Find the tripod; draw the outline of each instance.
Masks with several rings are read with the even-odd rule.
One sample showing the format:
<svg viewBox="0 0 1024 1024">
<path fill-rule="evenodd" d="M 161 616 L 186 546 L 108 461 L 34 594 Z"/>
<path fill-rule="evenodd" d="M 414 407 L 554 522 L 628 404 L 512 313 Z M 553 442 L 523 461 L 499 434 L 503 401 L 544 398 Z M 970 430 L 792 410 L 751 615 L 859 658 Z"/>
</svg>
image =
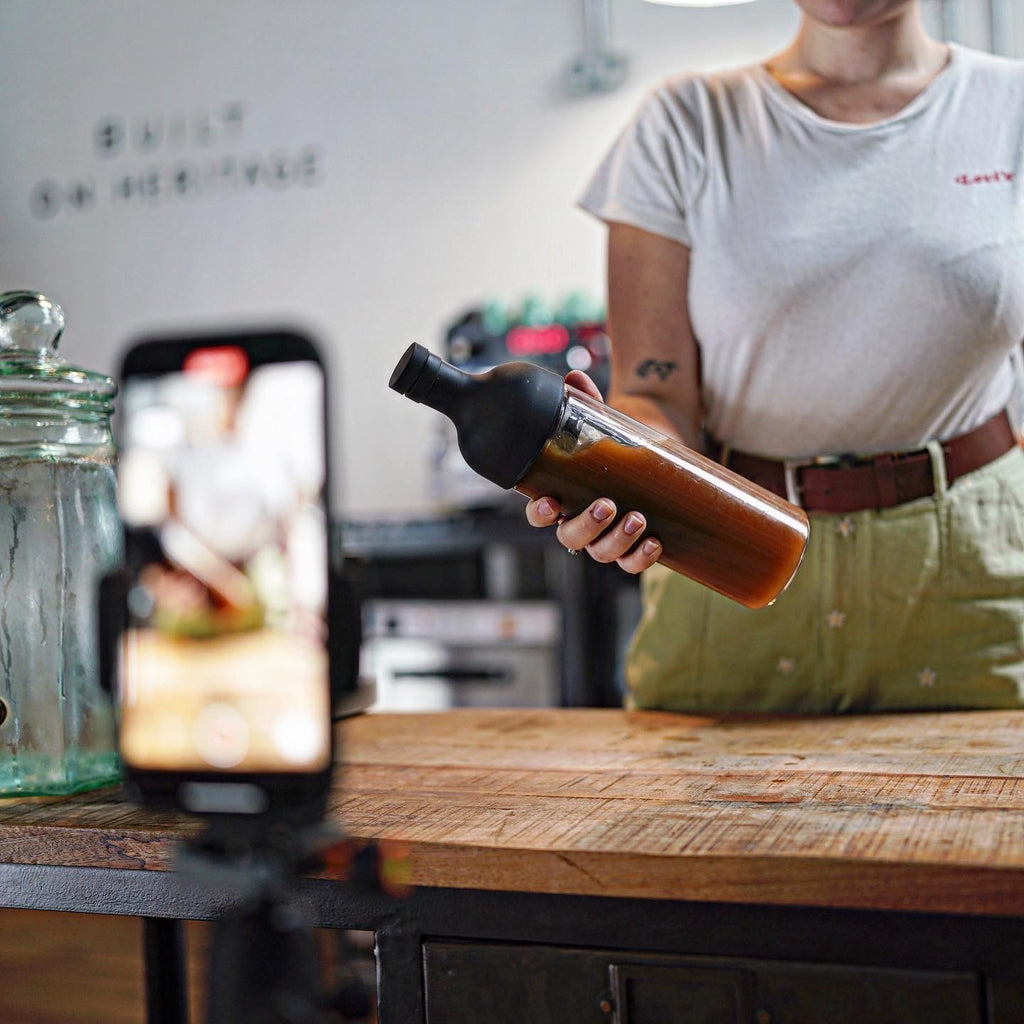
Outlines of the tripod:
<svg viewBox="0 0 1024 1024">
<path fill-rule="evenodd" d="M 351 950 L 343 944 L 340 968 L 345 981 L 330 990 L 324 983 L 313 921 L 296 900 L 293 886 L 300 873 L 323 865 L 325 854 L 346 846 L 341 838 L 316 826 L 304 829 L 282 826 L 239 834 L 236 827 L 211 823 L 202 835 L 181 852 L 180 869 L 197 877 L 198 882 L 223 889 L 235 905 L 215 923 L 209 962 L 207 1024 L 325 1024 L 368 1020 L 373 1010 L 373 992 L 365 982 L 343 968 Z"/>
</svg>

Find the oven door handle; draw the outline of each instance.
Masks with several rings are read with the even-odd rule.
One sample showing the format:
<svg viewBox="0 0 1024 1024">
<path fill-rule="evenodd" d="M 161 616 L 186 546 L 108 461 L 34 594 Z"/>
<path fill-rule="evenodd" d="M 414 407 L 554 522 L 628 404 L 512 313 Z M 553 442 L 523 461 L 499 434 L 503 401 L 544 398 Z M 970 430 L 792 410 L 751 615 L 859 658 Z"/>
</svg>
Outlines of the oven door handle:
<svg viewBox="0 0 1024 1024">
<path fill-rule="evenodd" d="M 463 685 L 480 682 L 503 684 L 512 683 L 513 673 L 507 669 L 467 668 L 448 668 L 428 669 L 393 669 L 390 674 L 393 679 L 436 679 L 446 681 L 456 685 Z"/>
</svg>

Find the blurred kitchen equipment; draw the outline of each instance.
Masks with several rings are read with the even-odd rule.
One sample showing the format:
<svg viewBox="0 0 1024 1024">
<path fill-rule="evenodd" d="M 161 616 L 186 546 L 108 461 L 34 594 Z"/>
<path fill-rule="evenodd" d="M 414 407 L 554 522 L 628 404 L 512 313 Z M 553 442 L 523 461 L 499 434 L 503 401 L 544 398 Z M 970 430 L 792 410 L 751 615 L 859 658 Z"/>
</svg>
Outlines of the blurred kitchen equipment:
<svg viewBox="0 0 1024 1024">
<path fill-rule="evenodd" d="M 505 363 L 483 374 L 468 374 L 414 343 L 403 355 L 390 379 L 390 388 L 448 415 L 456 425 L 460 449 L 469 467 L 498 485 L 534 497 L 547 495 L 557 500 L 567 515 L 576 515 L 598 496 L 611 497 L 621 514 L 634 509 L 646 515 L 648 532 L 663 543 L 659 562 L 747 606 L 757 608 L 770 604 L 787 585 L 801 562 L 808 536 L 808 518 L 800 509 L 681 444 L 569 386 L 560 375 L 528 363 Z"/>
<path fill-rule="evenodd" d="M 364 603 L 364 640 L 361 675 L 375 679 L 377 698 L 373 709 L 393 711 L 425 711 L 459 707 L 526 707 L 557 706 L 560 702 L 559 650 L 562 621 L 555 601 L 450 601 L 377 599 Z"/>
<path fill-rule="evenodd" d="M 394 629 L 383 629 L 389 620 L 380 614 L 381 600 L 390 606 L 417 603 L 417 622 L 424 621 L 423 610 L 432 603 L 437 615 L 452 615 L 453 646 L 467 646 L 458 636 L 461 618 L 474 619 L 476 606 L 494 602 L 513 606 L 512 613 L 548 602 L 557 614 L 558 632 L 556 648 L 545 660 L 545 669 L 557 674 L 557 683 L 543 682 L 533 696 L 564 706 L 621 706 L 624 689 L 623 665 L 626 647 L 640 615 L 638 579 L 611 565 L 602 565 L 588 558 L 568 558 L 552 532 L 529 527 L 520 508 L 513 511 L 474 510 L 443 518 L 348 521 L 338 527 L 346 574 L 362 599 L 368 625 L 394 649 L 408 646 L 405 614 L 400 613 Z M 508 629 L 500 646 L 502 658 L 509 653 L 508 637 L 524 633 Z M 401 684 L 402 700 L 412 699 L 412 679 Z M 433 700 L 428 686 L 423 688 L 423 698 Z M 419 635 L 413 641 L 431 640 Z"/>
<path fill-rule="evenodd" d="M 517 308 L 510 310 L 494 299 L 463 314 L 446 329 L 444 342 L 448 361 L 470 372 L 480 372 L 514 359 L 534 363 L 563 375 L 572 368 L 587 371 L 602 390 L 607 387 L 610 346 L 602 306 L 585 292 L 568 292 L 557 305 L 552 306 L 536 293 L 527 294 Z"/>
<path fill-rule="evenodd" d="M 0 295 L 0 590 L 0 794 L 64 794 L 111 783 L 119 778 L 111 704 L 98 682 L 97 599 L 99 577 L 118 561 L 122 534 L 115 501 L 114 448 L 109 424 L 116 384 L 109 377 L 68 365 L 56 350 L 65 323 L 62 308 L 41 294 L 21 290 Z"/>
</svg>

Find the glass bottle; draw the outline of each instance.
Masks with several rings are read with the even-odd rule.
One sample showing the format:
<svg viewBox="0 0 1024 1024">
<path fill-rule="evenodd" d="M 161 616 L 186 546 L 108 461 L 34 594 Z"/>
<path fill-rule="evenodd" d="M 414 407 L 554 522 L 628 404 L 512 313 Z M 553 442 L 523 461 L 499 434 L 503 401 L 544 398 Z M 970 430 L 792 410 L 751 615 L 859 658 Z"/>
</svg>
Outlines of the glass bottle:
<svg viewBox="0 0 1024 1024">
<path fill-rule="evenodd" d="M 560 375 L 529 363 L 504 363 L 482 374 L 469 374 L 441 360 L 419 344 L 408 348 L 391 377 L 390 388 L 448 415 L 456 425 L 461 453 L 471 468 L 504 488 L 513 488 L 531 498 L 549 496 L 557 500 L 565 516 L 575 516 L 598 497 L 612 498 L 620 515 L 632 510 L 643 512 L 648 524 L 636 543 L 649 535 L 660 539 L 663 549 L 659 562 L 753 609 L 768 605 L 785 589 L 800 564 L 810 531 L 804 511 L 748 481 L 697 452 L 565 384 Z"/>
<path fill-rule="evenodd" d="M 65 321 L 61 307 L 39 294 L 21 291 L 0 295 L 0 717 L 0 795 L 65 794 L 111 783 L 119 779 L 111 701 L 98 682 L 98 587 L 100 576 L 119 562 L 121 532 L 115 497 L 115 450 L 109 425 L 116 385 L 109 377 L 70 366 L 56 351 Z"/>
</svg>

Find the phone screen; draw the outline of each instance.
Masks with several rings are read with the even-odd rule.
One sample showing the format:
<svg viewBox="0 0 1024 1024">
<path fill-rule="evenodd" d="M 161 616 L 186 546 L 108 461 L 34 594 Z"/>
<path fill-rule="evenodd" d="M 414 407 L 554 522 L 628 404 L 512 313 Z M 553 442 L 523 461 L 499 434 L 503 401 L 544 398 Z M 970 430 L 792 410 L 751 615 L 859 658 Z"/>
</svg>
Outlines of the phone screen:
<svg viewBox="0 0 1024 1024">
<path fill-rule="evenodd" d="M 238 343 L 151 348 L 149 356 L 127 361 L 121 389 L 121 448 L 118 487 L 128 566 L 127 627 L 121 637 L 119 677 L 120 749 L 127 767 L 143 771 L 183 773 L 317 773 L 330 765 L 330 695 L 327 644 L 328 556 L 326 490 L 325 377 L 319 360 L 287 346 Z"/>
</svg>

